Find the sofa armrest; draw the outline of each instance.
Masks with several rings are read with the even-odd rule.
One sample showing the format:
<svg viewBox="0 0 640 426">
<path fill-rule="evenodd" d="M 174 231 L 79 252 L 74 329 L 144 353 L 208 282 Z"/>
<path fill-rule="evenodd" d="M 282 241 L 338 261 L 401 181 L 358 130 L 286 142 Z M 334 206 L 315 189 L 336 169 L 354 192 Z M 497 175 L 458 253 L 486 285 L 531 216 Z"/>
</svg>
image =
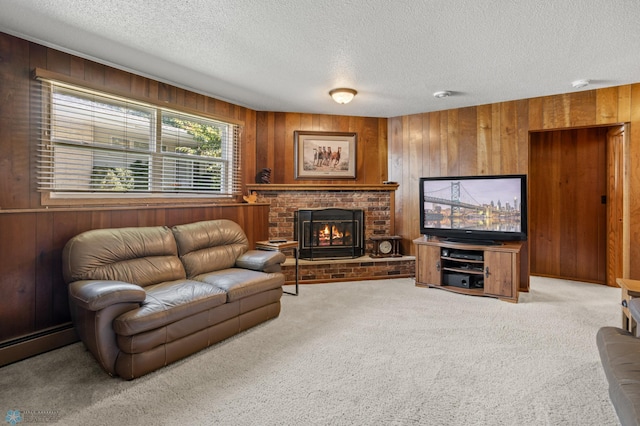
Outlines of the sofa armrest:
<svg viewBox="0 0 640 426">
<path fill-rule="evenodd" d="M 640 325 L 640 298 L 629 298 L 627 307 L 631 316 L 636 323 Z M 640 337 L 640 326 L 636 330 L 636 337 Z"/>
<path fill-rule="evenodd" d="M 282 263 L 286 260 L 286 256 L 282 252 L 276 251 L 249 250 L 237 258 L 235 263 L 236 267 L 258 271 L 271 272 L 278 272 Z"/>
<path fill-rule="evenodd" d="M 72 282 L 69 286 L 69 301 L 81 308 L 91 311 L 98 311 L 115 304 L 124 303 L 140 303 L 145 300 L 146 294 L 143 288 L 137 285 L 119 281 L 97 280 L 83 280 Z"/>
</svg>

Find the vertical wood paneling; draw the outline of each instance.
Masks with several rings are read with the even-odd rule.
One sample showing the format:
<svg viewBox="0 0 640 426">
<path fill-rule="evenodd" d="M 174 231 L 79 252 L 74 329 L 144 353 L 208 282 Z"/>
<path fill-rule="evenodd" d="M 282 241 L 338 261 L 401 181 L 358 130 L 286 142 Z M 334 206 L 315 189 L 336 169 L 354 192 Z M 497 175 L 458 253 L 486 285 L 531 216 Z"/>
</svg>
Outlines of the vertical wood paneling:
<svg viewBox="0 0 640 426">
<path fill-rule="evenodd" d="M 389 168 L 389 179 L 394 181 L 399 182 L 402 177 L 401 170 L 402 172 L 402 167 L 403 138 L 402 131 L 404 127 L 403 124 L 403 119 L 398 117 L 389 119 L 388 128 L 389 126 L 389 142 L 388 146 L 389 150 L 388 160 Z"/>
<path fill-rule="evenodd" d="M 537 98 L 533 98 L 528 100 L 528 120 L 529 126 L 527 130 L 532 131 L 539 130 L 543 129 L 543 102 L 544 98 L 539 97 Z"/>
<path fill-rule="evenodd" d="M 447 159 L 446 163 L 447 165 L 446 175 L 458 175 L 463 174 L 460 169 L 459 154 L 462 148 L 460 147 L 458 138 L 459 134 L 459 127 L 458 118 L 459 110 L 455 109 L 446 111 L 447 121 L 447 153 L 446 151 Z"/>
<path fill-rule="evenodd" d="M 388 165 L 387 149 L 387 119 L 364 117 L 335 116 L 322 114 L 280 113 L 257 113 L 255 134 L 257 151 L 256 159 L 258 163 L 256 171 L 264 167 L 272 167 L 272 183 L 279 184 L 292 184 L 312 181 L 319 184 L 338 184 L 347 182 L 361 184 L 378 184 L 388 179 L 387 169 Z M 356 180 L 334 179 L 295 179 L 295 150 L 294 135 L 295 131 L 357 132 L 356 161 Z M 265 157 L 268 165 L 263 165 Z"/>
<path fill-rule="evenodd" d="M 334 130 L 337 131 L 354 131 L 357 135 L 356 162 L 356 179 L 360 182 L 365 183 L 367 180 L 367 169 L 364 165 L 372 160 L 372 153 L 377 156 L 375 153 L 375 148 L 372 144 L 368 134 L 364 130 L 364 119 L 361 117 L 354 117 L 350 120 L 351 124 L 351 127 L 341 130 Z M 333 180 L 329 182 L 333 184 L 340 183 L 340 180 Z M 334 129 L 341 129 L 338 127 L 334 127 Z M 374 162 L 377 163 L 377 158 Z"/>
<path fill-rule="evenodd" d="M 72 74 L 71 62 L 72 58 L 71 56 L 60 51 L 52 49 L 47 49 L 47 62 L 46 66 L 48 70 L 56 72 L 61 74 L 68 75 L 72 76 L 76 78 L 85 78 L 84 65 L 84 61 L 79 61 L 75 62 L 82 65 L 82 69 L 74 68 L 74 70 L 79 74 Z"/>
<path fill-rule="evenodd" d="M 312 131 L 316 131 L 313 124 L 314 124 L 314 119 L 313 114 L 307 114 L 300 114 L 300 127 L 303 129 L 311 129 Z"/>
<path fill-rule="evenodd" d="M 629 256 L 632 260 L 630 266 L 630 278 L 640 279 L 640 262 L 636 261 L 640 258 L 640 84 L 635 84 L 631 86 L 630 99 L 631 103 L 630 114 L 630 130 L 629 159 L 628 163 L 629 169 L 629 213 L 630 245 Z"/>
<path fill-rule="evenodd" d="M 0 282 L 0 325 L 0 341 L 32 332 L 35 324 L 36 291 L 35 287 L 36 255 L 35 245 L 36 239 L 36 221 L 34 213 L 22 215 L 18 218 L 0 215 L 0 235 L 2 235 L 2 241 L 0 245 L 0 274 L 2 278 Z"/>
<path fill-rule="evenodd" d="M 492 140 L 491 163 L 492 167 L 490 170 L 489 174 L 498 174 L 502 173 L 501 143 L 501 116 L 502 118 L 501 109 L 501 104 L 492 104 L 492 117 L 491 115 L 492 122 L 491 126 L 492 130 Z"/>
<path fill-rule="evenodd" d="M 389 152 L 388 129 L 388 124 L 387 120 L 375 120 L 378 127 L 377 135 L 378 145 L 377 168 L 377 174 L 375 182 L 382 182 L 389 179 L 387 155 L 380 155 L 381 152 L 387 153 Z"/>
<path fill-rule="evenodd" d="M 440 152 L 438 153 L 440 158 L 440 165 L 439 176 L 445 176 L 450 174 L 453 175 L 457 175 L 457 169 L 455 173 L 449 173 L 449 162 L 448 160 L 450 156 L 449 151 L 449 140 L 448 142 L 449 129 L 448 114 L 445 110 L 444 112 L 439 112 L 438 116 L 440 120 L 440 124 L 439 128 L 440 132 Z"/>
<path fill-rule="evenodd" d="M 56 267 L 55 263 L 59 260 L 55 255 L 52 243 L 53 239 L 53 221 L 51 215 L 36 214 L 36 225 L 35 244 L 36 256 L 35 279 L 34 283 L 35 287 L 35 318 L 34 329 L 43 329 L 55 325 L 53 311 L 53 294 L 55 286 L 55 273 Z"/>
<path fill-rule="evenodd" d="M 501 165 L 501 173 L 506 174 L 512 174 L 517 172 L 518 164 L 518 153 L 517 126 L 516 102 L 502 102 L 500 110 L 500 149 L 499 149 Z"/>
<path fill-rule="evenodd" d="M 388 143 L 388 179 L 395 182 L 401 182 L 403 174 L 401 167 L 395 167 L 400 163 L 403 150 L 403 141 L 401 132 L 402 126 L 402 118 L 391 118 L 388 123 L 389 136 Z M 395 204 L 395 199 L 393 196 L 391 199 L 394 206 L 392 218 L 393 229 L 392 233 L 397 234 L 397 229 L 404 229 L 403 221 L 405 220 L 404 215 L 395 213 L 404 211 L 403 205 L 399 205 Z M 408 241 L 401 241 L 401 248 L 407 252 L 411 249 L 408 247 L 403 247 L 403 245 L 409 245 Z M 397 190 L 401 192 L 405 189 L 403 184 Z M 395 196 L 399 195 L 396 192 Z"/>
<path fill-rule="evenodd" d="M 284 134 L 282 136 L 282 140 L 280 150 L 283 156 L 277 163 L 279 167 L 283 168 L 283 174 L 281 178 L 292 177 L 295 175 L 294 134 L 295 131 L 300 129 L 301 115 L 296 113 L 287 113 L 284 118 L 285 120 Z"/>
<path fill-rule="evenodd" d="M 388 179 L 395 182 L 401 183 L 404 175 L 402 164 L 402 158 L 404 150 L 404 143 L 402 131 L 403 129 L 403 118 L 396 117 L 388 119 Z M 404 204 L 395 204 L 394 215 L 395 219 L 394 223 L 395 229 L 394 231 L 397 235 L 398 229 L 407 229 L 411 227 L 404 224 L 405 220 L 404 209 Z M 408 195 L 405 191 L 405 185 L 401 184 L 397 190 L 395 196 L 401 199 L 407 199 Z M 406 240 L 402 242 L 404 244 L 403 249 L 407 253 L 410 249 Z"/>
<path fill-rule="evenodd" d="M 135 75 L 131 75 L 130 89 L 133 96 L 140 97 L 149 97 L 149 80 L 143 77 Z M 195 105 L 194 108 L 198 108 Z"/>
<path fill-rule="evenodd" d="M 631 90 L 633 86 L 626 85 L 628 86 L 621 86 L 617 87 L 618 91 L 618 106 L 617 119 L 612 122 L 623 123 L 632 121 L 631 114 Z"/>
<path fill-rule="evenodd" d="M 105 68 L 105 85 L 118 91 L 129 93 L 131 92 L 131 74 L 123 71 L 112 68 Z"/>
<path fill-rule="evenodd" d="M 274 163 L 272 167 L 272 183 L 284 182 L 285 176 L 286 176 L 285 163 L 287 159 L 285 156 L 285 136 L 286 128 L 285 126 L 286 114 L 282 113 L 276 113 L 274 119 L 274 126 L 273 130 L 274 138 Z M 293 169 L 293 159 L 290 159 L 291 163 L 290 169 Z"/>
<path fill-rule="evenodd" d="M 477 173 L 482 175 L 489 174 L 490 168 L 491 170 L 492 134 L 491 105 L 485 105 L 477 107 L 477 126 L 476 130 L 477 138 L 477 142 L 476 159 L 477 163 L 476 167 Z"/>
<path fill-rule="evenodd" d="M 442 151 L 440 133 L 441 135 L 441 123 L 439 113 L 432 113 L 430 114 L 424 114 L 428 117 L 429 123 L 429 130 L 427 143 L 429 147 L 429 165 L 428 172 L 424 173 L 424 176 L 442 176 L 441 155 Z"/>
<path fill-rule="evenodd" d="M 459 156 L 459 173 L 466 175 L 473 175 L 477 174 L 478 168 L 478 153 L 479 149 L 478 145 L 477 124 L 477 107 L 467 107 L 459 110 L 458 119 L 458 126 L 459 130 L 458 134 Z"/>
<path fill-rule="evenodd" d="M 402 171 L 401 179 L 399 181 L 401 190 L 399 195 L 406 197 L 407 202 L 403 204 L 401 210 L 403 213 L 401 222 L 406 226 L 410 226 L 411 222 L 411 205 L 410 201 L 411 185 L 412 184 L 409 166 L 409 158 L 411 154 L 410 141 L 411 130 L 410 125 L 410 116 L 402 117 L 402 143 L 403 147 L 401 154 L 399 166 Z"/>
<path fill-rule="evenodd" d="M 516 115 L 517 161 L 517 166 L 514 173 L 525 174 L 528 172 L 529 162 L 529 133 L 528 129 L 529 125 L 529 113 L 528 102 L 525 100 L 516 101 Z"/>
<path fill-rule="evenodd" d="M 0 142 L 3 146 L 0 150 L 0 208 L 7 208 L 13 204 L 21 208 L 27 207 L 29 202 L 30 186 L 30 172 L 29 165 L 30 151 L 29 144 L 24 142 L 29 140 L 29 82 L 24 80 L 25 70 L 21 65 L 29 59 L 25 48 L 28 44 L 22 41 L 12 44 L 10 39 L 1 38 L 0 45 L 2 52 L 0 56 L 0 123 Z"/>
<path fill-rule="evenodd" d="M 245 126 L 242 133 L 241 138 L 242 147 L 241 152 L 241 157 L 242 161 L 241 166 L 242 170 L 242 183 L 250 183 L 254 182 L 257 171 L 257 165 L 258 159 L 256 155 L 257 151 L 256 138 L 256 126 Z M 245 110 L 244 122 L 248 122 L 255 123 L 257 119 L 257 115 L 255 111 Z"/>
<path fill-rule="evenodd" d="M 430 123 L 428 132 L 423 132 L 423 151 L 429 151 L 424 158 L 422 168 L 423 174 L 429 176 L 453 175 L 475 168 L 475 173 L 482 174 L 530 173 L 529 165 L 538 162 L 553 164 L 565 161 L 579 169 L 580 163 L 577 159 L 563 158 L 560 151 L 553 150 L 544 158 L 529 156 L 530 131 L 565 129 L 575 127 L 603 126 L 630 121 L 628 166 L 629 182 L 629 212 L 630 246 L 628 255 L 631 259 L 640 258 L 640 165 L 640 85 L 631 85 L 478 106 L 475 118 L 469 115 L 466 108 L 450 111 L 424 113 L 424 120 Z M 405 161 L 398 162 L 397 149 L 405 158 L 404 150 L 421 142 L 415 140 L 415 135 L 408 132 L 406 127 L 410 125 L 406 117 L 393 118 L 394 129 L 390 134 L 400 135 L 402 141 L 389 146 L 390 167 L 402 169 L 393 171 L 394 175 L 402 175 L 401 186 L 411 187 L 418 183 L 413 181 L 413 166 Z M 538 235 L 531 234 L 530 253 L 545 252 L 545 256 L 535 257 L 540 266 L 548 269 L 557 266 L 540 264 L 561 256 L 560 247 L 546 242 L 546 238 L 558 229 L 556 213 L 544 204 L 529 205 L 530 215 L 545 215 L 550 218 L 549 229 L 537 229 Z M 396 191 L 396 231 L 409 242 L 420 235 L 417 225 L 411 223 L 414 193 Z M 467 132 L 475 127 L 475 166 L 470 168 L 467 147 Z M 640 264 L 631 263 L 630 276 L 640 278 Z M 578 255 L 577 235 L 574 242 L 567 243 L 574 255 Z M 580 234 L 578 238 L 593 239 L 596 235 Z M 601 155 L 600 153 L 581 153 L 580 156 Z M 415 253 L 412 244 L 404 244 L 411 252 Z M 575 271 L 581 268 L 569 264 Z M 535 176 L 530 175 L 530 185 Z M 571 202 L 570 194 L 565 201 Z M 597 258 L 605 257 L 598 253 Z"/>
<path fill-rule="evenodd" d="M 595 91 L 591 90 L 587 91 L 580 91 L 568 95 L 570 106 L 570 123 L 569 127 L 579 127 L 586 126 L 592 123 L 596 122 L 596 98 Z"/>
<path fill-rule="evenodd" d="M 84 80 L 91 84 L 100 85 L 105 85 L 105 73 L 106 67 L 103 65 L 88 61 L 84 61 Z M 167 97 L 164 98 L 168 101 L 170 100 Z M 162 87 L 167 86 L 163 84 Z"/>
<path fill-rule="evenodd" d="M 416 183 L 423 174 L 422 161 L 421 163 L 423 147 L 422 141 L 424 138 L 424 119 L 422 114 L 418 114 L 409 116 L 409 156 L 408 160 L 409 170 L 409 175 L 405 182 L 407 192 L 418 193 L 418 186 Z M 408 223 L 414 223 L 416 227 L 419 222 L 419 204 L 420 200 L 416 197 L 411 197 L 410 201 L 405 212 Z"/>
<path fill-rule="evenodd" d="M 256 142 L 256 148 L 255 152 L 256 160 L 255 167 L 256 165 L 256 170 L 260 170 L 264 168 L 272 168 L 273 164 L 268 155 L 269 151 L 273 152 L 272 146 L 273 142 L 273 133 L 268 131 L 273 129 L 273 113 L 257 112 L 256 117 L 256 141 L 262 141 L 260 142 Z M 269 126 L 269 122 L 271 119 L 271 126 Z M 268 149 L 271 145 L 271 150 Z"/>
<path fill-rule="evenodd" d="M 618 96 L 619 91 L 617 87 L 612 87 L 595 91 L 596 100 L 595 104 L 596 114 L 595 124 L 602 124 L 617 122 Z"/>
</svg>

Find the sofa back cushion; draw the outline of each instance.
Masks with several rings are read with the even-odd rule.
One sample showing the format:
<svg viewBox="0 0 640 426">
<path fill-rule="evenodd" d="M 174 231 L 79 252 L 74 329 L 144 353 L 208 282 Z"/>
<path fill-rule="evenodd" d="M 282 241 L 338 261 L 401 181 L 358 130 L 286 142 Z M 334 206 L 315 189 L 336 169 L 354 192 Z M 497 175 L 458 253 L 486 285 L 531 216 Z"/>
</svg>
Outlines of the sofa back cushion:
<svg viewBox="0 0 640 426">
<path fill-rule="evenodd" d="M 177 247 L 172 232 L 168 227 L 159 226 L 157 227 L 138 227 L 90 230 L 80 234 L 68 241 L 63 250 L 63 276 L 67 283 L 82 280 L 116 280 L 144 286 L 186 278 L 185 270 L 177 254 Z"/>
<path fill-rule="evenodd" d="M 234 266 L 237 258 L 248 250 L 248 240 L 242 228 L 235 222 L 225 219 L 219 219 L 174 226 L 172 230 L 177 244 L 179 256 L 183 263 L 188 279 L 201 274 L 229 268 Z"/>
</svg>

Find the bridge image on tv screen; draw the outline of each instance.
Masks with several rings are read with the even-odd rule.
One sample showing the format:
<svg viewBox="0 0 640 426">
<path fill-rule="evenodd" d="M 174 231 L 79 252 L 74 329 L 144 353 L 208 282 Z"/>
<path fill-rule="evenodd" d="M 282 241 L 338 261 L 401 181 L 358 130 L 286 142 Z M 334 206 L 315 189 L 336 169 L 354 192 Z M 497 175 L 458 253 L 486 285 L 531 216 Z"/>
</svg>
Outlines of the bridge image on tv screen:
<svg viewBox="0 0 640 426">
<path fill-rule="evenodd" d="M 516 178 L 510 179 L 437 180 L 424 182 L 424 228 L 430 228 L 510 232 L 521 232 L 521 210 L 522 202 L 519 198 L 521 194 L 521 180 Z"/>
</svg>

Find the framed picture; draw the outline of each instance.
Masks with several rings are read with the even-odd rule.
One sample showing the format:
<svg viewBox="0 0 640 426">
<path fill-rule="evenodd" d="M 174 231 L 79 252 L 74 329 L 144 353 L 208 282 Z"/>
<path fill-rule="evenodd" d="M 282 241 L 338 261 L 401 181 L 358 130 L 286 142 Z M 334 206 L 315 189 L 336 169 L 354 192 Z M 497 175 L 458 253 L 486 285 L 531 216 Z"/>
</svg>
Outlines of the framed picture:
<svg viewBox="0 0 640 426">
<path fill-rule="evenodd" d="M 294 131 L 295 169 L 295 179 L 356 179 L 356 153 L 357 133 L 327 132 L 316 132 Z"/>
</svg>

